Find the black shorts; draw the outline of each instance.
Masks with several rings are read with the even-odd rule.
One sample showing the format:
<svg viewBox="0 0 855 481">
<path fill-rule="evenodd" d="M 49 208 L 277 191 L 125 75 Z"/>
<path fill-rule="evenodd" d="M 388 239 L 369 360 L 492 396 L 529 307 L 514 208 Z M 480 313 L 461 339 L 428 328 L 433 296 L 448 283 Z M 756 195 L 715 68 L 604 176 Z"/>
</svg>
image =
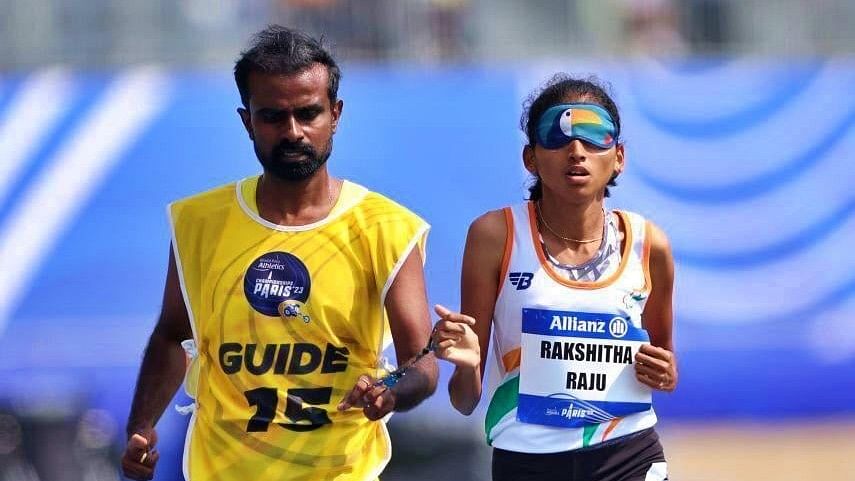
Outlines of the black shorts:
<svg viewBox="0 0 855 481">
<path fill-rule="evenodd" d="M 645 430 L 615 439 L 592 447 L 563 452 L 539 454 L 521 453 L 494 448 L 492 462 L 492 481 L 532 481 L 536 480 L 559 481 L 659 481 L 667 480 L 664 452 L 657 434 L 653 428 Z"/>
</svg>

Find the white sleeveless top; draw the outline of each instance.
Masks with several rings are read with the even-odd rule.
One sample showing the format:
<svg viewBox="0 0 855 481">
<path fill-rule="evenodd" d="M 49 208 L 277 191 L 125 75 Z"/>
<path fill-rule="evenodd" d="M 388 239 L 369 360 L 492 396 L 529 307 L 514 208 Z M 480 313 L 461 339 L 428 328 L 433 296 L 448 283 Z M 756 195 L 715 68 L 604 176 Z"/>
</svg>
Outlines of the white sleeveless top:
<svg viewBox="0 0 855 481">
<path fill-rule="evenodd" d="M 642 330 L 641 316 L 650 290 L 648 224 L 641 215 L 615 210 L 625 229 L 624 247 L 617 267 L 596 282 L 578 282 L 567 279 L 549 262 L 540 242 L 533 202 L 504 208 L 508 229 L 498 294 L 493 316 L 493 345 L 501 381 L 491 393 L 485 424 L 488 443 L 496 448 L 523 453 L 553 453 L 588 447 L 654 426 L 657 419 L 650 403 L 650 389 L 635 380 L 633 362 L 638 345 L 646 341 L 646 332 Z"/>
</svg>

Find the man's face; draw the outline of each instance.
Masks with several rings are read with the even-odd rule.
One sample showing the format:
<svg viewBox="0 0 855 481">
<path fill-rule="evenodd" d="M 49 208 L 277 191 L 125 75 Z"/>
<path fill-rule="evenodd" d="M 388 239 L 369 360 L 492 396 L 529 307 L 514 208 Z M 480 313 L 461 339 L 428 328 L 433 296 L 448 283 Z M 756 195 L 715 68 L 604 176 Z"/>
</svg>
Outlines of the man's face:
<svg viewBox="0 0 855 481">
<path fill-rule="evenodd" d="M 239 108 L 238 111 L 253 143 L 256 154 L 265 171 L 283 180 L 297 181 L 309 178 L 326 162 L 332 151 L 332 137 L 336 130 L 342 107 L 341 99 L 332 105 L 327 93 L 328 83 L 328 71 L 324 65 L 315 64 L 300 72 L 289 75 L 268 74 L 253 72 L 249 75 L 248 82 L 250 96 L 248 109 Z"/>
</svg>

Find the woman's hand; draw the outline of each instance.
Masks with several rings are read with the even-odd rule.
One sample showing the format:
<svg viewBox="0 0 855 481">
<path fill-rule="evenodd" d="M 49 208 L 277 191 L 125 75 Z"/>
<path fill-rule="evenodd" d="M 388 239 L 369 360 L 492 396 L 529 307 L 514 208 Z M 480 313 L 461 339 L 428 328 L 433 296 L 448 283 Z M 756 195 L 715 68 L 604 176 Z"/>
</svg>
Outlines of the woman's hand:
<svg viewBox="0 0 855 481">
<path fill-rule="evenodd" d="M 636 377 L 638 381 L 652 388 L 668 392 L 672 392 L 676 388 L 678 377 L 675 357 L 673 353 L 666 349 L 646 344 L 641 346 L 635 357 Z"/>
<path fill-rule="evenodd" d="M 454 312 L 440 305 L 435 305 L 435 311 L 441 318 L 434 328 L 433 338 L 437 346 L 435 353 L 437 358 L 446 360 L 458 367 L 478 369 L 481 361 L 480 347 L 478 338 L 472 328 L 475 323 L 475 318 Z"/>
</svg>

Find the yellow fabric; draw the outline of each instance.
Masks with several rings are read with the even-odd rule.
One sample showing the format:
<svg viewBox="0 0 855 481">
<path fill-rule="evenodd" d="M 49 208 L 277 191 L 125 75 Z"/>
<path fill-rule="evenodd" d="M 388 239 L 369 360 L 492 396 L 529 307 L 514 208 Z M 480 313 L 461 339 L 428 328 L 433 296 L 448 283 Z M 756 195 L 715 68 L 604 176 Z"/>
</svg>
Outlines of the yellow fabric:
<svg viewBox="0 0 855 481">
<path fill-rule="evenodd" d="M 185 450 L 185 475 L 191 480 L 247 481 L 251 479 L 314 480 L 318 479 L 359 480 L 376 479 L 392 454 L 384 422 L 369 422 L 358 408 L 339 413 L 335 407 L 363 373 L 377 375 L 380 354 L 390 336 L 382 299 L 405 257 L 417 246 L 423 251 L 428 224 L 405 208 L 356 184 L 345 182 L 338 202 L 327 218 L 310 226 L 288 227 L 271 225 L 259 217 L 255 201 L 256 177 L 175 202 L 169 208 L 173 231 L 173 246 L 198 351 L 188 384 L 195 385 L 196 407 Z M 305 266 L 308 283 L 293 275 L 282 270 L 297 264 Z M 302 301 L 290 299 L 280 304 L 276 295 L 290 296 L 298 291 L 309 296 Z M 280 314 L 263 313 L 263 303 L 272 299 Z M 276 264 L 292 255 L 299 261 Z"/>
</svg>

